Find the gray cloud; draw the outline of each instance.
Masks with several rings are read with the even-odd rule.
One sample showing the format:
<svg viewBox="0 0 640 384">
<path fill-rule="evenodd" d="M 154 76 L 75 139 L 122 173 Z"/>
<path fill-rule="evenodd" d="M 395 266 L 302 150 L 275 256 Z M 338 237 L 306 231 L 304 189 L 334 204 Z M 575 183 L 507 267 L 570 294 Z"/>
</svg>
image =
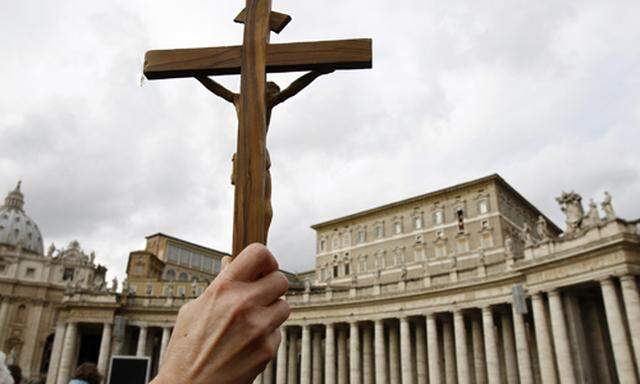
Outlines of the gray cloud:
<svg viewBox="0 0 640 384">
<path fill-rule="evenodd" d="M 562 189 L 576 189 L 587 199 L 611 190 L 621 216 L 632 218 L 640 215 L 636 201 L 640 188 L 640 156 L 636 148 L 640 133 L 640 49 L 640 30 L 634 18 L 640 11 L 638 1 L 488 1 L 429 1 L 381 2 L 343 1 L 322 5 L 285 0 L 274 2 L 274 9 L 293 14 L 294 21 L 274 42 L 370 36 L 374 38 L 374 70 L 338 73 L 319 79 L 309 89 L 275 110 L 269 141 L 273 163 L 275 214 L 270 241 L 284 268 L 297 271 L 313 267 L 313 223 L 489 174 L 497 171 L 554 220 L 562 221 L 553 199 Z M 77 237 L 87 249 L 94 249 L 114 274 L 122 275 L 128 251 L 143 247 L 145 235 L 160 231 L 224 250 L 230 249 L 233 191 L 228 181 L 237 125 L 233 109 L 188 80 L 151 82 L 140 88 L 136 83 L 146 49 L 233 44 L 240 42 L 242 28 L 230 22 L 240 5 L 233 2 L 189 1 L 189 6 L 167 1 L 116 1 L 101 4 L 77 0 L 52 3 L 29 0 L 8 4 L 0 15 L 0 48 L 5 54 L 0 66 L 0 190 L 12 188 L 17 178 L 24 178 L 28 213 L 40 224 L 46 241 L 60 245 Z M 273 77 L 284 86 L 296 75 L 278 75 Z M 238 78 L 220 79 L 228 86 L 237 90 Z"/>
</svg>

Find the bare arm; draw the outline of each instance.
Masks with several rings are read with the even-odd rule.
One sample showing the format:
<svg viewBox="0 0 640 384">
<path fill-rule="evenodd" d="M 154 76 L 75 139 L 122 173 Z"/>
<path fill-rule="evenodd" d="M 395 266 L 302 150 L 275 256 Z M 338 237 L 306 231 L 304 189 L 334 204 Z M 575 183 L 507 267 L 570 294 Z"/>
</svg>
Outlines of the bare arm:
<svg viewBox="0 0 640 384">
<path fill-rule="evenodd" d="M 233 104 L 235 101 L 236 94 L 232 92 L 220 84 L 210 78 L 205 76 L 197 77 L 195 78 L 210 91 L 216 95 Z"/>
<path fill-rule="evenodd" d="M 334 72 L 334 70 L 324 70 L 322 71 L 312 71 L 302 76 L 289 85 L 286 89 L 279 93 L 272 102 L 272 107 L 281 103 L 296 95 L 314 81 L 314 80 L 323 75 Z"/>
</svg>

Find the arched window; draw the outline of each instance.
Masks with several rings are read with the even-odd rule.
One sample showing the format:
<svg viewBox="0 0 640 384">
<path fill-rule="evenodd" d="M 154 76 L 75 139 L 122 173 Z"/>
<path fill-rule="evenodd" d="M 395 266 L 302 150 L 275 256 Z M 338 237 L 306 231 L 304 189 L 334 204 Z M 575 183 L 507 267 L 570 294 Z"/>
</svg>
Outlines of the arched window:
<svg viewBox="0 0 640 384">
<path fill-rule="evenodd" d="M 18 308 L 15 315 L 14 322 L 19 323 L 25 323 L 27 318 L 27 308 L 25 304 L 21 304 Z"/>
<path fill-rule="evenodd" d="M 179 275 L 179 281 L 189 281 L 189 277 L 187 273 L 185 272 L 181 272 Z"/>
<path fill-rule="evenodd" d="M 170 269 L 166 271 L 165 275 L 165 279 L 170 281 L 174 281 L 176 278 L 176 274 L 175 270 L 171 269 Z"/>
</svg>

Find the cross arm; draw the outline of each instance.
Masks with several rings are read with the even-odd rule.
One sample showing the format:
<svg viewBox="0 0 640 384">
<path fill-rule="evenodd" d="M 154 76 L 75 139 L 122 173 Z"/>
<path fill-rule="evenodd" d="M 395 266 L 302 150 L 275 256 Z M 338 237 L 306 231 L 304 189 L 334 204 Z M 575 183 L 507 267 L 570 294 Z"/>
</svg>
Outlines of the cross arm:
<svg viewBox="0 0 640 384">
<path fill-rule="evenodd" d="M 372 67 L 372 39 L 353 39 L 346 40 L 277 44 L 271 44 L 267 46 L 266 68 L 269 73 L 320 70 L 318 71 L 357 69 L 366 69 Z M 161 79 L 240 74 L 242 46 L 225 47 L 161 50 L 148 51 L 145 56 L 144 75 L 150 80 Z"/>
</svg>

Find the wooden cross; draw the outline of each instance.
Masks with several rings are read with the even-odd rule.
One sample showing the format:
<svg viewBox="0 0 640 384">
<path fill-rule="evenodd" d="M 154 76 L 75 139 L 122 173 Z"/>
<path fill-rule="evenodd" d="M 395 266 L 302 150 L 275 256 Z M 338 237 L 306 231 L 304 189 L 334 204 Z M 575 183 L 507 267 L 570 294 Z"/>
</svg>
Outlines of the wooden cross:
<svg viewBox="0 0 640 384">
<path fill-rule="evenodd" d="M 234 173 L 235 195 L 234 208 L 233 257 L 248 245 L 255 242 L 266 244 L 271 217 L 269 160 L 266 145 L 266 138 L 272 107 L 298 92 L 319 75 L 338 70 L 372 68 L 372 39 L 363 39 L 277 44 L 269 44 L 270 31 L 281 32 L 291 20 L 291 16 L 271 11 L 271 0 L 246 0 L 246 7 L 234 20 L 244 24 L 243 46 L 164 50 L 148 51 L 145 56 L 144 74 L 148 80 L 175 78 L 196 78 L 215 94 L 233 103 L 236 107 L 239 123 L 236 155 L 234 155 Z M 267 94 L 266 73 L 312 71 L 295 82 L 286 90 L 270 99 Z M 207 76 L 241 74 L 241 89 L 239 94 L 233 94 Z"/>
</svg>

